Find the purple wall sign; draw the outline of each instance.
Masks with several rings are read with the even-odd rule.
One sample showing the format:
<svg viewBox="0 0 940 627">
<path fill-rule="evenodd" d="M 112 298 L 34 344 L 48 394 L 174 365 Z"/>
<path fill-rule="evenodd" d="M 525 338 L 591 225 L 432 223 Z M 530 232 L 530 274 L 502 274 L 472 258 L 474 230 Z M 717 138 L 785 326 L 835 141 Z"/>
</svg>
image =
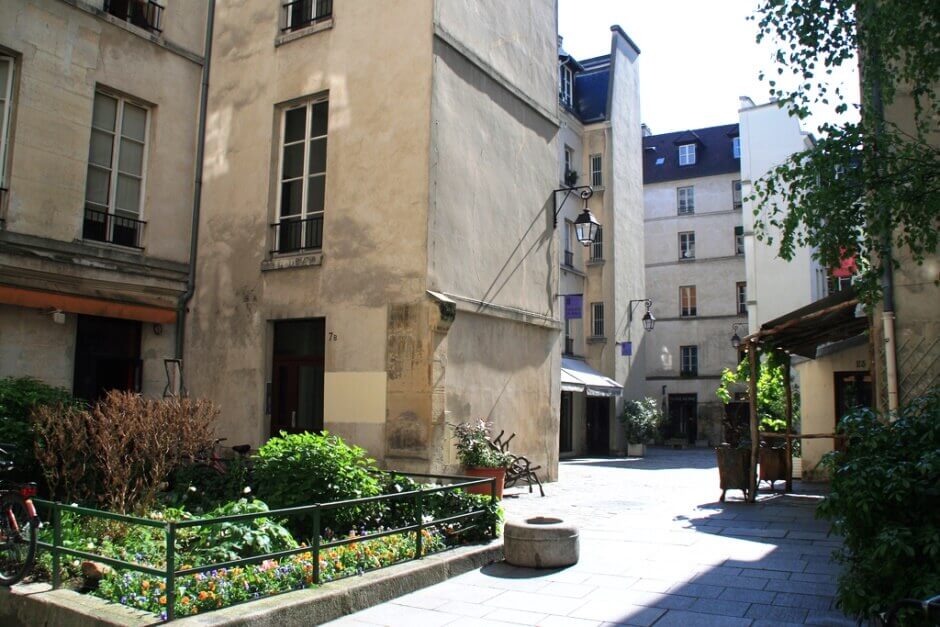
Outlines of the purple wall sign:
<svg viewBox="0 0 940 627">
<path fill-rule="evenodd" d="M 621 342 L 621 356 L 632 356 L 632 341 Z"/>
<path fill-rule="evenodd" d="M 583 295 L 579 294 L 570 294 L 565 296 L 565 320 L 582 319 L 583 299 Z"/>
</svg>

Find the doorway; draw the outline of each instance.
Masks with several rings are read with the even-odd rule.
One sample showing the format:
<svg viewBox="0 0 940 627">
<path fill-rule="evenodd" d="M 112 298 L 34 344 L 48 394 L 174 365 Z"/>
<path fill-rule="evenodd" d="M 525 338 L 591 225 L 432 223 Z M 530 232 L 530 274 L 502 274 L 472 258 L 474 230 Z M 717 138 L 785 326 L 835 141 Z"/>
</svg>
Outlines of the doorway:
<svg viewBox="0 0 940 627">
<path fill-rule="evenodd" d="M 586 397 L 586 442 L 587 452 L 593 454 L 608 455 L 610 451 L 609 414 L 610 399 L 605 397 Z"/>
<path fill-rule="evenodd" d="M 139 392 L 141 388 L 142 364 L 140 357 L 141 335 L 141 323 L 137 321 L 82 315 L 78 315 L 77 322 L 73 391 L 74 395 L 89 402 L 94 402 L 105 396 L 109 390 L 119 390 Z"/>
<path fill-rule="evenodd" d="M 280 321 L 274 323 L 274 348 L 272 362 L 272 397 L 271 434 L 282 431 L 294 433 L 306 431 L 319 432 L 324 429 L 323 410 L 325 336 L 325 318 L 316 318 L 304 320 Z"/>
<path fill-rule="evenodd" d="M 668 438 L 673 439 L 680 439 L 690 444 L 694 444 L 697 437 L 697 394 L 670 394 L 668 398 L 669 419 L 668 428 Z"/>
</svg>

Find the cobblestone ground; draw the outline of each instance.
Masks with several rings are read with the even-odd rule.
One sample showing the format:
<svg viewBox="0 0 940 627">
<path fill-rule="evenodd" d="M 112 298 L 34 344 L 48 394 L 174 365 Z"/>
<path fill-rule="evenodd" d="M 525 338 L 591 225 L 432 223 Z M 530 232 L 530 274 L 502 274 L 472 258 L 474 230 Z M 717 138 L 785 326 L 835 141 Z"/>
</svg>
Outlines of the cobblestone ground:
<svg viewBox="0 0 940 627">
<path fill-rule="evenodd" d="M 751 626 L 803 624 L 848 626 L 856 624 L 835 610 L 833 598 L 838 567 L 829 558 L 838 541 L 827 535 L 827 524 L 814 520 L 814 509 L 820 498 L 818 489 L 797 482 L 794 495 L 762 493 L 757 505 L 744 504 L 740 491 L 729 492 L 726 504 L 719 503 L 718 475 L 713 451 L 651 449 L 645 458 L 604 458 L 563 461 L 558 482 L 547 485 L 545 499 L 518 489 L 503 502 L 509 519 L 551 514 L 580 526 L 581 560 L 567 569 L 542 571 L 494 564 L 336 621 L 331 625 L 460 626 L 538 625 L 543 626 L 653 625 L 657 627 L 713 625 Z"/>
</svg>

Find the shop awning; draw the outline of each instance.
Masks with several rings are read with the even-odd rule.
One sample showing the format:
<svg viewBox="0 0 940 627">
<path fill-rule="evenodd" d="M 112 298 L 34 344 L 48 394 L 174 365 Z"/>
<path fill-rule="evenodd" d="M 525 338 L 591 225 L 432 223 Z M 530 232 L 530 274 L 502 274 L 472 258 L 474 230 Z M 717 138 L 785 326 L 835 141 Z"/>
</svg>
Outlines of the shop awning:
<svg viewBox="0 0 940 627">
<path fill-rule="evenodd" d="M 0 303 L 32 308 L 58 310 L 71 313 L 117 318 L 164 324 L 173 324 L 176 320 L 176 311 L 172 309 L 140 304 L 118 302 L 83 296 L 26 289 L 17 287 L 0 285 Z"/>
<path fill-rule="evenodd" d="M 622 392 L 622 386 L 614 380 L 607 377 L 587 365 L 584 361 L 577 359 L 562 357 L 561 384 L 562 391 L 584 393 L 588 396 L 603 397 L 611 397 L 620 396 Z"/>
</svg>

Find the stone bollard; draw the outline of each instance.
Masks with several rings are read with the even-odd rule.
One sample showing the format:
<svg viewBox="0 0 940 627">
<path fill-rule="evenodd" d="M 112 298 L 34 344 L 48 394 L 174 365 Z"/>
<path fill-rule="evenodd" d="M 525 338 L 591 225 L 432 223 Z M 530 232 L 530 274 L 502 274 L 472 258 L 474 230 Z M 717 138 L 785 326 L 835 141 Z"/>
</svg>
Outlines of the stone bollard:
<svg viewBox="0 0 940 627">
<path fill-rule="evenodd" d="M 576 526 L 564 523 L 563 519 L 539 516 L 520 521 L 507 521 L 504 528 L 504 546 L 505 562 L 515 566 L 537 568 L 555 568 L 573 565 L 579 561 L 579 532 Z"/>
</svg>

